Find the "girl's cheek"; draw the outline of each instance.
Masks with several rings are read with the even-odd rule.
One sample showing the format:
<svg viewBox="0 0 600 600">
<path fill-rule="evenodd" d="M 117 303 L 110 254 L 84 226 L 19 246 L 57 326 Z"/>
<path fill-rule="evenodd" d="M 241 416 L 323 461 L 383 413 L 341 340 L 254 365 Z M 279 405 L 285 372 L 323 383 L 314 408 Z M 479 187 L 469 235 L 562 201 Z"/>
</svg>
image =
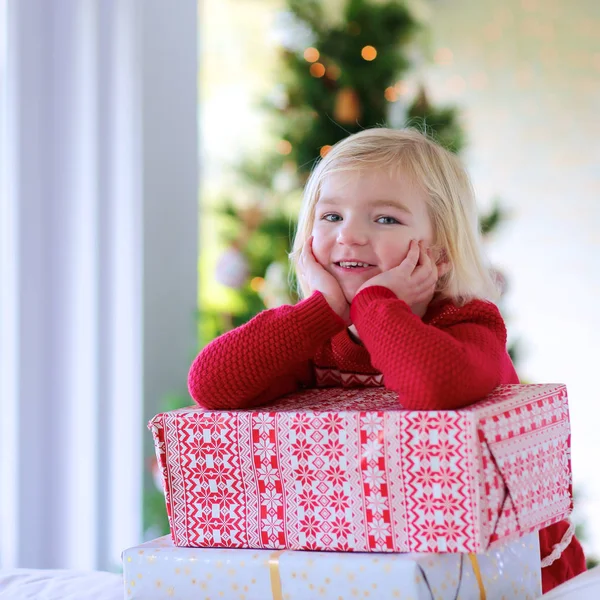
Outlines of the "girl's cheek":
<svg viewBox="0 0 600 600">
<path fill-rule="evenodd" d="M 319 237 L 319 226 L 317 222 L 316 221 L 313 225 L 311 233 L 314 239 L 313 240 L 313 247 Z"/>
<path fill-rule="evenodd" d="M 316 236 L 313 240 L 313 245 L 312 247 L 315 258 L 320 262 L 321 262 L 322 256 L 323 254 L 321 245 L 317 237 Z"/>
<path fill-rule="evenodd" d="M 324 242 L 321 236 L 319 236 L 318 232 L 314 235 L 312 249 L 313 249 L 313 253 L 318 262 L 322 265 L 326 258 L 326 250 Z"/>
</svg>

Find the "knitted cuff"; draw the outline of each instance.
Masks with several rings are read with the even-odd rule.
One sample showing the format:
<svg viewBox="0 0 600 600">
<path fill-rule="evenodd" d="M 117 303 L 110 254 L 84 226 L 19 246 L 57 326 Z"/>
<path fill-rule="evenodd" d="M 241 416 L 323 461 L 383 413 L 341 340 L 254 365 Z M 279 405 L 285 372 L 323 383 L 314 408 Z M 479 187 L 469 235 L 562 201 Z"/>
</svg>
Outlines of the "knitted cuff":
<svg viewBox="0 0 600 600">
<path fill-rule="evenodd" d="M 320 291 L 315 291 L 312 295 L 296 304 L 294 308 L 298 322 L 308 335 L 316 341 L 326 340 L 343 330 L 346 326 L 344 320 L 336 314 Z"/>
<path fill-rule="evenodd" d="M 351 304 L 350 313 L 351 320 L 355 322 L 359 316 L 366 311 L 371 303 L 391 299 L 395 299 L 404 304 L 409 312 L 411 308 L 405 303 L 397 298 L 396 294 L 388 288 L 381 286 L 369 286 L 360 291 L 353 299 Z"/>
</svg>

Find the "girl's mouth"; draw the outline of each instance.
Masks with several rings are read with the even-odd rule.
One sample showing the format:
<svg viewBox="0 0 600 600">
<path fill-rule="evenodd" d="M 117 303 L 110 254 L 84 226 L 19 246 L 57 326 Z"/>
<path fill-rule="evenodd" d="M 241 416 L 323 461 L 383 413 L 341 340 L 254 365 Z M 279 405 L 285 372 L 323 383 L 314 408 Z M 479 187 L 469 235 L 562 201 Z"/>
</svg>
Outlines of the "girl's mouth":
<svg viewBox="0 0 600 600">
<path fill-rule="evenodd" d="M 346 273 L 361 273 L 371 269 L 375 268 L 375 266 L 368 263 L 356 261 L 341 261 L 334 263 L 336 270 Z"/>
</svg>

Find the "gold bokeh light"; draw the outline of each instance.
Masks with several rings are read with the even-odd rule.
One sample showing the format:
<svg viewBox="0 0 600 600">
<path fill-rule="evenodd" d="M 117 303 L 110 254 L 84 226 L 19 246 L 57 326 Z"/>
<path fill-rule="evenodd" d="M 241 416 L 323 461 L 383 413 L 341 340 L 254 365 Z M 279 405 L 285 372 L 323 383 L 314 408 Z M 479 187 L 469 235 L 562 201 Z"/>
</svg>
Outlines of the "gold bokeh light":
<svg viewBox="0 0 600 600">
<path fill-rule="evenodd" d="M 368 45 L 363 47 L 361 51 L 361 55 L 364 60 L 371 61 L 375 59 L 377 55 L 377 50 L 372 46 Z"/>
<path fill-rule="evenodd" d="M 292 147 L 291 143 L 287 140 L 280 140 L 277 144 L 277 152 L 278 152 L 283 155 L 287 155 L 291 153 L 292 149 Z"/>
<path fill-rule="evenodd" d="M 318 62 L 311 64 L 310 70 L 310 74 L 314 77 L 318 78 L 323 77 L 325 73 L 325 69 L 324 65 Z"/>
<path fill-rule="evenodd" d="M 316 48 L 312 47 L 308 47 L 304 52 L 304 57 L 307 62 L 313 63 L 319 60 L 320 55 L 319 51 Z"/>
</svg>

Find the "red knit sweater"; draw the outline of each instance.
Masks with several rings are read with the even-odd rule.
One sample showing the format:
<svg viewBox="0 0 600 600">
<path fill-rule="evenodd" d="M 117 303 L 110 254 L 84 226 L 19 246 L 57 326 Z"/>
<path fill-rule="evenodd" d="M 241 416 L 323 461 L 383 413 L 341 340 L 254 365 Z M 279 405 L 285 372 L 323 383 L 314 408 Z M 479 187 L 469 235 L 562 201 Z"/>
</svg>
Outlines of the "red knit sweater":
<svg viewBox="0 0 600 600">
<path fill-rule="evenodd" d="M 387 288 L 372 286 L 357 294 L 351 304 L 351 319 L 359 334 L 361 343 L 353 341 L 345 325 L 319 292 L 293 306 L 286 306 L 264 311 L 242 326 L 219 337 L 203 349 L 192 364 L 188 382 L 190 393 L 197 403 L 207 408 L 225 410 L 258 406 L 281 396 L 306 387 L 340 386 L 347 387 L 382 385 L 397 392 L 402 407 L 413 410 L 456 409 L 483 398 L 500 384 L 518 383 L 518 378 L 506 349 L 506 327 L 497 307 L 489 302 L 474 300 L 459 308 L 449 301 L 434 302 L 422 319 L 413 314 L 408 305 Z M 574 538 L 558 560 L 542 571 L 543 593 L 586 569 L 580 543 Z M 564 521 L 540 531 L 541 554 L 544 558 L 562 538 L 568 524 Z"/>
</svg>

